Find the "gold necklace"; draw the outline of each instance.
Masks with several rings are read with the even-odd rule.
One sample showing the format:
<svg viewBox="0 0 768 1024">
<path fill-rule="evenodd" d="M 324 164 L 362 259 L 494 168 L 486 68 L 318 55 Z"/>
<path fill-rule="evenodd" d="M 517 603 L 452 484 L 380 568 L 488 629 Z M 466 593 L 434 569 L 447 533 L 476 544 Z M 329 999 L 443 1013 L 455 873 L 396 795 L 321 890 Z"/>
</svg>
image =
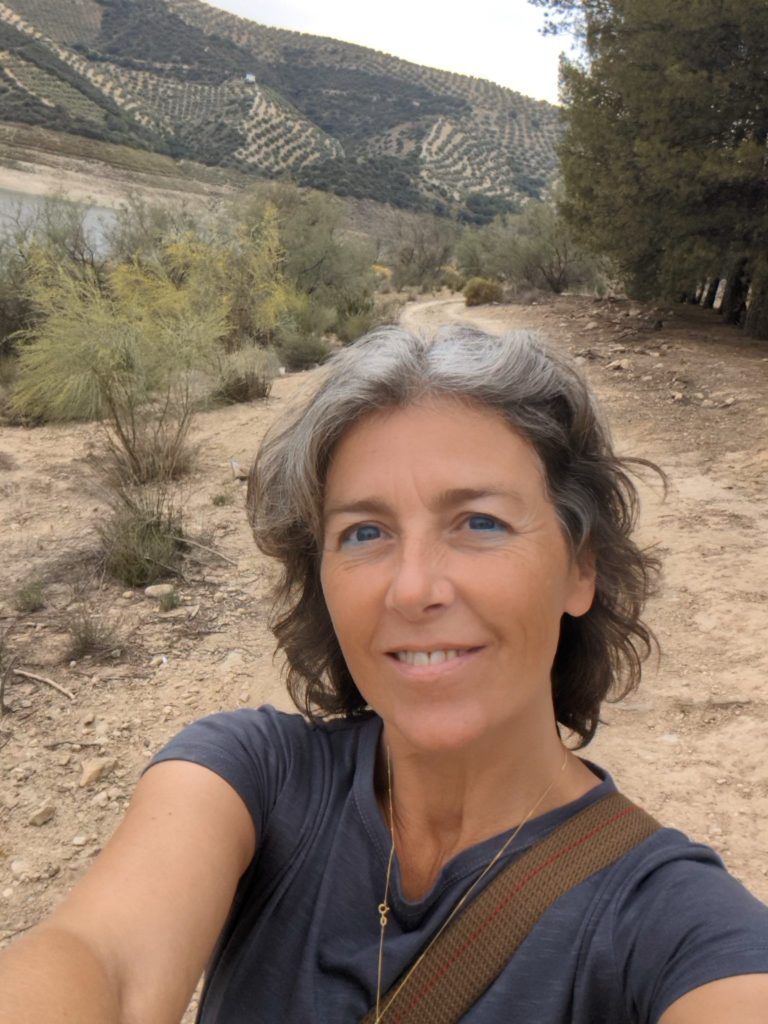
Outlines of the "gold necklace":
<svg viewBox="0 0 768 1024">
<path fill-rule="evenodd" d="M 396 989 L 383 1013 L 381 1011 L 381 996 L 383 965 L 384 938 L 390 907 L 388 903 L 392 870 L 395 852 L 394 823 L 390 751 L 386 747 L 389 824 L 391 841 L 386 873 L 384 899 L 378 906 L 380 925 L 380 933 L 378 959 L 375 1024 L 379 1024 L 412 974 L 423 960 L 429 950 L 483 879 L 503 855 L 554 787 L 560 774 L 566 769 L 569 751 L 565 749 L 564 758 L 558 773 L 545 788 L 517 826 L 483 870 L 458 901 L 446 919 L 406 974 Z"/>
</svg>

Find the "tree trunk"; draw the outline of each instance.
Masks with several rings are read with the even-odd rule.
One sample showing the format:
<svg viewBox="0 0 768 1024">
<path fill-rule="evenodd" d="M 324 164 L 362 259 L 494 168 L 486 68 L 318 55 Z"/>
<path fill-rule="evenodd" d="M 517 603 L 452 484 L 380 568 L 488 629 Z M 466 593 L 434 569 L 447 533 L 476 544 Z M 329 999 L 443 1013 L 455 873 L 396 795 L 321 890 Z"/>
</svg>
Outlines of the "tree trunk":
<svg viewBox="0 0 768 1024">
<path fill-rule="evenodd" d="M 707 283 L 703 291 L 700 302 L 701 306 L 709 309 L 713 308 L 720 281 L 720 277 L 712 277 Z"/>
<path fill-rule="evenodd" d="M 749 276 L 746 269 L 748 261 L 744 258 L 736 263 L 728 277 L 720 309 L 724 322 L 734 324 L 742 324 L 746 309 L 746 301 L 749 288 Z"/>
<path fill-rule="evenodd" d="M 757 339 L 768 340 L 768 274 L 763 274 L 753 282 L 744 324 L 746 333 Z"/>
</svg>

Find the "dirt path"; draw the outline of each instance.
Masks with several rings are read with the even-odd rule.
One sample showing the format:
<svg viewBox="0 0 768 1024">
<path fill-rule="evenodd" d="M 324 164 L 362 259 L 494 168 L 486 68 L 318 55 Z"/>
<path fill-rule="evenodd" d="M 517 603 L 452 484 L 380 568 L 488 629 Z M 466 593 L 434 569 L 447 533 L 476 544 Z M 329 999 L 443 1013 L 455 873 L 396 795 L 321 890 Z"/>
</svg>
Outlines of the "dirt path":
<svg viewBox="0 0 768 1024">
<path fill-rule="evenodd" d="M 86 573 L 103 498 L 89 481 L 83 458 L 97 435 L 93 425 L 0 432 L 0 475 L 0 520 L 3 524 L 3 558 L 0 574 L 0 633 L 13 626 L 7 643 L 18 667 L 52 679 L 72 692 L 73 701 L 43 684 L 13 676 L 5 691 L 9 711 L 0 719 L 0 942 L 33 924 L 82 872 L 111 832 L 149 755 L 183 724 L 214 709 L 268 701 L 287 707 L 272 660 L 265 593 L 271 569 L 255 551 L 242 513 L 243 485 L 231 479 L 230 457 L 247 464 L 268 424 L 313 382 L 312 373 L 278 379 L 269 403 L 210 412 L 199 417 L 200 467 L 183 494 L 187 522 L 231 561 L 206 556 L 188 565 L 179 592 L 182 606 L 163 615 L 154 601 Z M 626 303 L 563 299 L 545 305 L 466 308 L 458 300 L 441 298 L 406 306 L 403 322 L 430 331 L 443 322 L 461 320 L 498 333 L 517 327 L 538 329 L 581 361 L 613 423 L 619 451 L 656 460 L 669 475 L 670 493 L 663 502 L 657 488 L 643 486 L 642 537 L 665 555 L 666 582 L 650 613 L 664 652 L 658 671 L 649 668 L 641 690 L 624 704 L 610 707 L 589 756 L 611 769 L 623 788 L 666 822 L 713 842 L 734 872 L 768 901 L 768 760 L 765 736 L 768 717 L 768 661 L 765 651 L 768 564 L 764 542 L 768 464 L 768 353 L 698 309 L 634 310 Z M 114 630 L 114 656 L 101 660 L 68 661 L 66 617 L 76 590 Z M 45 580 L 45 607 L 18 617 L 12 592 L 31 575 Z M 83 769 L 104 761 L 103 774 L 84 785 Z M 53 808 L 44 824 L 31 823 L 47 803 Z"/>
</svg>

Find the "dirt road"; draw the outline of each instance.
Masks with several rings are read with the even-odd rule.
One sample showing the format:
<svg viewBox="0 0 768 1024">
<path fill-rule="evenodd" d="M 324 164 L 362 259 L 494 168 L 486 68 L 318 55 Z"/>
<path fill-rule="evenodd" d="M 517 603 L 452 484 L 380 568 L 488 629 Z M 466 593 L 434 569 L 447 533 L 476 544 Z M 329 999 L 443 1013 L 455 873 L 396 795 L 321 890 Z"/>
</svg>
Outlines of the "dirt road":
<svg viewBox="0 0 768 1024">
<path fill-rule="evenodd" d="M 105 506 L 82 461 L 96 434 L 93 425 L 0 430 L 0 512 L 3 528 L 0 625 L 17 668 L 51 679 L 71 692 L 73 698 L 24 676 L 8 677 L 0 736 L 0 942 L 31 925 L 83 871 L 118 821 L 139 771 L 153 751 L 187 721 L 218 708 L 268 701 L 287 707 L 271 657 L 266 588 L 271 568 L 255 551 L 242 513 L 243 487 L 230 476 L 230 457 L 247 464 L 268 424 L 313 383 L 312 373 L 279 378 L 269 403 L 208 412 L 199 417 L 200 467 L 183 494 L 188 529 L 202 531 L 228 562 L 199 551 L 178 588 L 181 606 L 163 614 L 152 600 L 88 573 L 96 523 Z M 711 842 L 756 893 L 768 900 L 768 656 L 768 561 L 764 542 L 768 505 L 768 347 L 746 342 L 735 329 L 719 327 L 715 315 L 687 307 L 668 311 L 633 308 L 627 303 L 565 298 L 544 305 L 464 308 L 463 303 L 445 297 L 406 306 L 402 320 L 411 327 L 428 330 L 458 319 L 497 333 L 520 327 L 538 330 L 579 359 L 608 413 L 620 452 L 654 459 L 669 475 L 669 493 L 664 501 L 658 487 L 643 484 L 642 538 L 664 555 L 666 579 L 649 615 L 664 652 L 658 668 L 649 667 L 640 690 L 622 705 L 611 706 L 588 756 L 612 770 L 622 788 L 665 822 Z M 108 659 L 68 660 L 66 618 L 75 592 L 114 630 L 114 652 Z M 22 616 L 14 610 L 13 592 L 33 575 L 44 581 L 44 608 Z M 43 824 L 31 823 L 47 803 L 53 810 Z M 95 761 L 105 762 L 101 776 L 87 780 Z"/>
</svg>

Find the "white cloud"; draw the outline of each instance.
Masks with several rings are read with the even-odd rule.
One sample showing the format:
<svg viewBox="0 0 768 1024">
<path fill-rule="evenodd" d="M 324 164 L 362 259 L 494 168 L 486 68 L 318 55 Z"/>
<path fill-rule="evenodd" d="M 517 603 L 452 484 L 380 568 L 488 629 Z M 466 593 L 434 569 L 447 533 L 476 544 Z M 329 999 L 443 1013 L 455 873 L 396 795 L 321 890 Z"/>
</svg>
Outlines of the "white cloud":
<svg viewBox="0 0 768 1024">
<path fill-rule="evenodd" d="M 213 5 L 262 23 L 341 39 L 378 49 L 415 62 L 488 79 L 534 97 L 556 102 L 558 55 L 568 44 L 568 40 L 541 36 L 542 13 L 523 0 L 479 0 L 454 8 L 434 0 L 390 0 L 380 5 L 362 3 L 358 0 L 328 0 L 321 4 L 314 0 L 216 0 Z"/>
</svg>

